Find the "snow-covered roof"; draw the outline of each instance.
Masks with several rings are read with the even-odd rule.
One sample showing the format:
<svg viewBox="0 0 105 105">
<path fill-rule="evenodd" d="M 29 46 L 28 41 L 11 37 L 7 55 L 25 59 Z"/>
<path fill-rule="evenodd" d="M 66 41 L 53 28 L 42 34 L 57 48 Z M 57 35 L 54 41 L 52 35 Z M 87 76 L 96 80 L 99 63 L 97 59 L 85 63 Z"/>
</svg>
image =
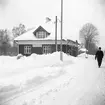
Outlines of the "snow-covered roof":
<svg viewBox="0 0 105 105">
<path fill-rule="evenodd" d="M 15 38 L 14 40 L 54 40 L 55 38 L 55 25 L 48 24 L 44 24 L 42 25 L 38 25 L 34 28 L 31 30 L 30 30 L 27 32 Z M 42 26 L 46 31 L 50 33 L 50 35 L 48 37 L 44 38 L 40 38 L 34 37 L 36 36 L 32 33 L 40 26 Z M 57 40 L 60 40 L 61 39 L 59 30 L 57 33 Z M 65 38 L 64 37 L 64 39 L 65 39 Z"/>
<path fill-rule="evenodd" d="M 85 48 L 83 48 L 79 49 L 79 50 L 84 52 L 89 51 Z"/>
</svg>

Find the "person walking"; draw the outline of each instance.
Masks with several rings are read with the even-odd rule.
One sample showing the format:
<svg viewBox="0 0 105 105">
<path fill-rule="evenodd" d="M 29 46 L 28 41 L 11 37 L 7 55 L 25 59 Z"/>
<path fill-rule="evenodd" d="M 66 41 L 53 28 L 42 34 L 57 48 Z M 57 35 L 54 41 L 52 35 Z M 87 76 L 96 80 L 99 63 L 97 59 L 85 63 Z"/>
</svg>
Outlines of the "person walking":
<svg viewBox="0 0 105 105">
<path fill-rule="evenodd" d="M 102 63 L 102 60 L 104 55 L 103 50 L 102 52 L 101 47 L 99 47 L 99 48 L 95 55 L 95 61 L 97 59 L 99 69 Z"/>
</svg>

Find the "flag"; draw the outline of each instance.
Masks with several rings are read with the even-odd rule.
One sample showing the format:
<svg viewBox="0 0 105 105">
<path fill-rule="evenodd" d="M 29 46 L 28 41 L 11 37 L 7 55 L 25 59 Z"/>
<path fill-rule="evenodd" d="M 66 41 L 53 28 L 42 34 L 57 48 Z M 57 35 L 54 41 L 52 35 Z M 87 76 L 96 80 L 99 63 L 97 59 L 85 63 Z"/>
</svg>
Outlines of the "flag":
<svg viewBox="0 0 105 105">
<path fill-rule="evenodd" d="M 46 23 L 50 21 L 52 20 L 48 17 L 46 17 Z"/>
</svg>

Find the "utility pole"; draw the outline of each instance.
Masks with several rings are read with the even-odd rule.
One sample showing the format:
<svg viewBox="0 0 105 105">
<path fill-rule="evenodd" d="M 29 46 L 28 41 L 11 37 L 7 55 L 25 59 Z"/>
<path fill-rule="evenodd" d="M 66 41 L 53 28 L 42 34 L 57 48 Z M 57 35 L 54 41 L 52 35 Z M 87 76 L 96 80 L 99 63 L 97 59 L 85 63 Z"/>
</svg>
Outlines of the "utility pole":
<svg viewBox="0 0 105 105">
<path fill-rule="evenodd" d="M 58 49 L 57 48 L 57 15 L 55 18 L 55 39 L 56 51 L 56 53 Z"/>
<path fill-rule="evenodd" d="M 60 54 L 60 60 L 63 61 L 63 57 L 62 48 L 62 42 L 63 30 L 63 0 L 61 0 L 61 44 L 60 51 L 61 49 Z"/>
</svg>

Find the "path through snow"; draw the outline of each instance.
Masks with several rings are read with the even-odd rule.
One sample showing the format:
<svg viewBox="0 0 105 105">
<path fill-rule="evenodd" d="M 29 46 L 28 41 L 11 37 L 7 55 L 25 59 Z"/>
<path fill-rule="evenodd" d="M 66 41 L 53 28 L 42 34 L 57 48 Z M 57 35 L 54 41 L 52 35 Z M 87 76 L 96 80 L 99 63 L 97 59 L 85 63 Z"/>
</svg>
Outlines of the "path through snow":
<svg viewBox="0 0 105 105">
<path fill-rule="evenodd" d="M 105 64 L 103 63 L 101 68 L 98 68 L 97 65 L 96 61 L 92 58 L 84 59 L 78 58 L 76 64 L 68 65 L 65 67 L 64 66 L 64 70 L 67 72 L 65 74 L 57 78 L 53 78 L 51 81 L 47 81 L 46 83 L 41 85 L 41 87 L 34 91 L 30 92 L 29 93 L 16 98 L 2 105 L 104 105 L 105 103 Z"/>
</svg>

